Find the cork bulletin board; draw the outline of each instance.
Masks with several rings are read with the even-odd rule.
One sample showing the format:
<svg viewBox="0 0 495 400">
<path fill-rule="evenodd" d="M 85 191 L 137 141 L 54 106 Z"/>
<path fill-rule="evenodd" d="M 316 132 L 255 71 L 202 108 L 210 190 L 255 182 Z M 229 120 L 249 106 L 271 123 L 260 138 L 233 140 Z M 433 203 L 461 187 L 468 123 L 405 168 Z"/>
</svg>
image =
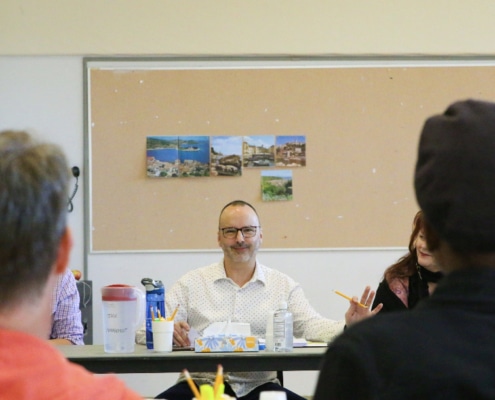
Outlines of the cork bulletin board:
<svg viewBox="0 0 495 400">
<path fill-rule="evenodd" d="M 219 210 L 228 202 L 235 199 L 244 199 L 257 207 L 263 229 L 263 249 L 355 248 L 360 247 L 403 247 L 407 245 L 413 215 L 418 210 L 413 190 L 413 172 L 419 133 L 426 117 L 443 111 L 452 101 L 469 97 L 495 100 L 495 67 L 490 65 L 335 65 L 307 60 L 290 61 L 236 60 L 173 60 L 94 60 L 85 58 L 85 102 L 87 194 L 87 231 L 91 252 L 198 250 L 218 248 L 216 237 Z M 160 179 L 146 177 L 146 137 L 168 135 L 242 136 L 265 135 L 306 135 L 306 166 L 292 169 L 293 200 L 280 202 L 262 202 L 260 186 L 262 168 L 243 168 L 242 176 Z"/>
</svg>

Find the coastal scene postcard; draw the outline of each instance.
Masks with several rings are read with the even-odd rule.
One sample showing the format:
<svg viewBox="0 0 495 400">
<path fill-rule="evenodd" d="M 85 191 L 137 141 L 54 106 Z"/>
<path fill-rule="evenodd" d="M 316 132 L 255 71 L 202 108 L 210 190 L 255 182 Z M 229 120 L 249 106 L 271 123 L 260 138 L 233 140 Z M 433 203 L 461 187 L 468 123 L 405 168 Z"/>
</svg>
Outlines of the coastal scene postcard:
<svg viewBox="0 0 495 400">
<path fill-rule="evenodd" d="M 211 139 L 210 162 L 210 176 L 242 176 L 242 136 L 212 136 Z"/>
<path fill-rule="evenodd" d="M 275 146 L 275 165 L 278 167 L 301 167 L 306 166 L 306 137 L 302 135 L 300 136 L 277 136 Z"/>
<path fill-rule="evenodd" d="M 180 177 L 202 177 L 210 175 L 210 143 L 209 136 L 179 136 L 178 139 L 179 161 L 179 173 Z"/>
<path fill-rule="evenodd" d="M 147 176 L 150 177 L 171 178 L 175 178 L 179 176 L 179 161 L 178 140 L 178 136 L 149 136 L 146 138 Z"/>
<path fill-rule="evenodd" d="M 243 136 L 243 167 L 274 167 L 275 165 L 274 153 L 275 145 L 275 135 L 257 136 Z"/>
<path fill-rule="evenodd" d="M 261 191 L 263 201 L 285 201 L 293 199 L 293 189 L 292 170 L 263 170 L 261 173 Z"/>
</svg>

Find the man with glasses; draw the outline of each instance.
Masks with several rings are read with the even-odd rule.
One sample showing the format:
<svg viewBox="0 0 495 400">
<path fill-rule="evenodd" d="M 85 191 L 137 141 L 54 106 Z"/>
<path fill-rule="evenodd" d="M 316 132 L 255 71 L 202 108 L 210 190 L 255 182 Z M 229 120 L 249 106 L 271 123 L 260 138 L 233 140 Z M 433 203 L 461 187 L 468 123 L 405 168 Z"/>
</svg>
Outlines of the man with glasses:
<svg viewBox="0 0 495 400">
<path fill-rule="evenodd" d="M 218 244 L 222 248 L 224 256 L 222 261 L 187 273 L 167 292 L 166 304 L 168 315 L 180 304 L 175 320 L 174 345 L 187 346 L 192 345 L 188 336 L 189 330 L 193 329 L 200 333 L 212 323 L 226 321 L 250 323 L 252 335 L 264 337 L 268 318 L 271 312 L 278 308 L 280 301 L 287 301 L 289 311 L 294 314 L 294 336 L 312 340 L 329 341 L 342 332 L 345 324 L 349 325 L 378 312 L 381 306 L 371 311 L 374 293 L 367 287 L 360 301 L 369 308 L 358 307 L 357 298 L 354 298 L 346 314 L 346 321 L 335 321 L 324 318 L 312 308 L 299 285 L 287 275 L 258 263 L 256 258 L 258 250 L 262 242 L 263 235 L 258 215 L 253 206 L 243 200 L 236 200 L 227 204 L 221 211 L 217 236 Z M 299 400 L 303 398 L 279 385 L 275 371 L 254 371 L 252 372 L 224 372 L 225 380 L 225 393 L 243 400 L 257 400 L 261 391 L 285 390 L 288 400 Z M 178 400 L 189 400 L 194 396 L 182 374 L 179 382 L 157 397 Z M 196 385 L 213 382 L 215 378 L 215 370 L 208 373 L 195 373 L 191 374 Z"/>
</svg>

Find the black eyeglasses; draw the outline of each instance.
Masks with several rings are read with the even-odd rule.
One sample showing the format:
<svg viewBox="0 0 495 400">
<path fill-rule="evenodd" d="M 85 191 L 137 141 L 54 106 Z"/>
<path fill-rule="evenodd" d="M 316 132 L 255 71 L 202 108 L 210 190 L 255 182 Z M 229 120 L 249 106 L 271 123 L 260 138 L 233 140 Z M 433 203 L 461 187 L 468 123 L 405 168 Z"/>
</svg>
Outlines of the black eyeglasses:
<svg viewBox="0 0 495 400">
<path fill-rule="evenodd" d="M 258 226 L 245 226 L 247 227 L 237 228 L 233 227 L 219 228 L 222 233 L 224 238 L 232 239 L 237 237 L 239 230 L 242 234 L 244 238 L 250 238 L 255 236 L 257 232 L 257 228 L 261 228 Z"/>
</svg>

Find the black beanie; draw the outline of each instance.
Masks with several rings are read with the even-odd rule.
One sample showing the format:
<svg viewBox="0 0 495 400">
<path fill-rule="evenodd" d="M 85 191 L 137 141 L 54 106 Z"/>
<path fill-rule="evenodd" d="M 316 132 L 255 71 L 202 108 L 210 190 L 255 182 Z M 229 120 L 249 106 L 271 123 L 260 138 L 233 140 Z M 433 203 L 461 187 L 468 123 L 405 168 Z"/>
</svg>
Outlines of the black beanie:
<svg viewBox="0 0 495 400">
<path fill-rule="evenodd" d="M 431 226 L 437 231 L 438 235 L 458 251 L 469 252 L 480 252 L 495 251 L 495 103 L 483 101 L 469 100 L 454 103 L 448 107 L 444 114 L 431 117 L 426 120 L 420 138 L 415 175 L 415 188 L 417 200 Z"/>
</svg>

